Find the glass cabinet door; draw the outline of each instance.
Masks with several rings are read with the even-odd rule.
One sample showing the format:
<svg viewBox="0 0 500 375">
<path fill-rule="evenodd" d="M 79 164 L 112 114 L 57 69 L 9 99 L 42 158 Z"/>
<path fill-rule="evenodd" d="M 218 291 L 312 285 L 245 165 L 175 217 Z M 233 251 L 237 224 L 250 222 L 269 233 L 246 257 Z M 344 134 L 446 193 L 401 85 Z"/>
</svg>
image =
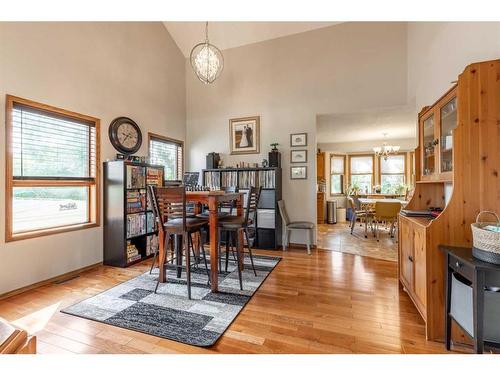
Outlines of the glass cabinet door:
<svg viewBox="0 0 500 375">
<path fill-rule="evenodd" d="M 435 148 L 434 125 L 434 116 L 432 115 L 423 121 L 422 139 L 423 149 L 423 169 L 422 171 L 423 175 L 429 175 L 435 173 Z"/>
<path fill-rule="evenodd" d="M 457 127 L 457 101 L 455 97 L 440 109 L 440 172 L 450 172 L 453 170 L 452 145 L 453 138 L 452 131 Z"/>
</svg>

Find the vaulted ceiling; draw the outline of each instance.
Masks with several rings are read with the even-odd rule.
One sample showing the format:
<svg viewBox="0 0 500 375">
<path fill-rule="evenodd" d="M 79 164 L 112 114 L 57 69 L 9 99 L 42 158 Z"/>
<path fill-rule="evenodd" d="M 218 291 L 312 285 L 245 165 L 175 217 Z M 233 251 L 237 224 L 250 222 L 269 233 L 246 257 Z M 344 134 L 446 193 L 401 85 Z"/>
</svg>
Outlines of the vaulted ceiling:
<svg viewBox="0 0 500 375">
<path fill-rule="evenodd" d="M 263 41 L 312 30 L 333 25 L 340 22 L 209 22 L 209 38 L 212 43 L 222 50 Z M 204 41 L 205 35 L 205 22 L 163 22 L 166 28 L 184 55 L 188 57 L 193 46 L 198 43 Z"/>
</svg>

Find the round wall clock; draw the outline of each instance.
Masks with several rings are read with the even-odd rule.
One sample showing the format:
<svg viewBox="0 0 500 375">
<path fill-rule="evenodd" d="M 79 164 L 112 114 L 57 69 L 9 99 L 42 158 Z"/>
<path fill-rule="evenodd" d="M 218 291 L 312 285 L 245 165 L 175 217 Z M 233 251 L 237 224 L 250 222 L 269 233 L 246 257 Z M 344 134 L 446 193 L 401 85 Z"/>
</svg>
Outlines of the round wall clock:
<svg viewBox="0 0 500 375">
<path fill-rule="evenodd" d="M 111 122 L 108 132 L 110 140 L 115 149 L 124 154 L 132 154 L 138 151 L 142 143 L 142 134 L 139 127 L 132 119 L 125 117 L 118 117 Z"/>
</svg>

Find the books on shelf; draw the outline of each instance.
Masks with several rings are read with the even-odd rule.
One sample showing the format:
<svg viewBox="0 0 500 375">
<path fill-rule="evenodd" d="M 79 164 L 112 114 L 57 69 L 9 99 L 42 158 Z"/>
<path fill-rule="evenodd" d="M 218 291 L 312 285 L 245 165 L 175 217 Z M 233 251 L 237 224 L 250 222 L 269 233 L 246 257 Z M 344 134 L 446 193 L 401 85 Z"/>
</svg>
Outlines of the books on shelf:
<svg viewBox="0 0 500 375">
<path fill-rule="evenodd" d="M 155 231 L 156 229 L 156 225 L 154 216 L 153 212 L 147 212 L 146 215 L 146 233 L 150 233 Z"/>
<path fill-rule="evenodd" d="M 148 235 L 146 239 L 146 256 L 148 256 L 155 253 L 158 249 L 159 244 L 158 240 L 158 236 L 155 234 L 151 234 L 153 235 Z"/>
<path fill-rule="evenodd" d="M 136 246 L 129 241 L 127 241 L 127 246 L 126 250 L 127 258 L 127 263 L 130 263 L 142 258 Z"/>
<path fill-rule="evenodd" d="M 128 238 L 137 236 L 142 235 L 146 233 L 146 217 L 145 213 L 138 213 L 134 214 L 127 214 L 127 230 L 126 237 Z"/>
<path fill-rule="evenodd" d="M 163 184 L 163 175 L 162 170 L 158 168 L 148 167 L 146 169 L 146 183 L 147 185 L 158 186 L 162 186 Z"/>
<path fill-rule="evenodd" d="M 127 191 L 127 213 L 135 213 L 143 211 L 146 209 L 146 192 L 145 188 L 140 190 L 133 190 Z"/>
<path fill-rule="evenodd" d="M 141 166 L 128 165 L 126 166 L 127 170 L 126 177 L 127 175 L 126 187 L 129 189 L 141 188 L 145 188 L 145 167 Z"/>
</svg>

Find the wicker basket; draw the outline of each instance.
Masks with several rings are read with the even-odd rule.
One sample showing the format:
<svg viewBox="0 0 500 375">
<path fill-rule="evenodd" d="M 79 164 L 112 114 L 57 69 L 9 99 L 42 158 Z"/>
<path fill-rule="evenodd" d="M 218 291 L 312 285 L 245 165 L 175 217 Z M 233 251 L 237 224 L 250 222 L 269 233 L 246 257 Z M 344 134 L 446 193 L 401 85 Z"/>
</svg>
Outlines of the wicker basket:
<svg viewBox="0 0 500 375">
<path fill-rule="evenodd" d="M 475 223 L 471 224 L 473 239 L 473 256 L 481 260 L 492 263 L 500 264 L 500 232 L 496 232 L 483 229 L 486 225 L 492 225 L 500 227 L 500 218 L 495 212 L 489 211 L 482 211 L 477 215 Z M 496 222 L 483 222 L 479 221 L 482 214 L 488 214 L 496 218 Z"/>
</svg>

